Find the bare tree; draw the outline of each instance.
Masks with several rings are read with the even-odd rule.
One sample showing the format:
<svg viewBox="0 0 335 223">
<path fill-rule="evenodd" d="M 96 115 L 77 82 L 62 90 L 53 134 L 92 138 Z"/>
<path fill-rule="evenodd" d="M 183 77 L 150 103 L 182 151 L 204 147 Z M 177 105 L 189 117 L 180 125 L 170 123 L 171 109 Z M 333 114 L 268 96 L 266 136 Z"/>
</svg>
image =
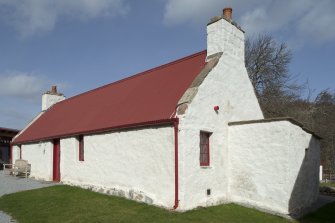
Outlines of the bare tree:
<svg viewBox="0 0 335 223">
<path fill-rule="evenodd" d="M 289 114 L 290 104 L 297 100 L 300 96 L 300 92 L 303 87 L 302 85 L 294 84 L 292 81 L 293 77 L 289 73 L 289 69 L 288 69 L 292 56 L 291 52 L 284 43 L 278 44 L 270 35 L 260 35 L 255 39 L 247 38 L 245 46 L 245 62 L 249 77 L 253 85 L 265 117 L 271 117 L 286 116 Z"/>
<path fill-rule="evenodd" d="M 314 117 L 313 117 L 315 124 L 315 131 L 319 133 L 323 138 L 321 142 L 321 160 L 325 166 L 325 170 L 330 173 L 335 173 L 335 114 L 335 92 L 332 92 L 328 89 L 327 89 L 320 92 L 317 96 L 314 102 L 315 107 L 314 111 Z"/>
<path fill-rule="evenodd" d="M 253 85 L 261 107 L 266 118 L 284 116 L 289 116 L 294 118 L 300 122 L 306 127 L 315 132 L 323 138 L 321 142 L 321 158 L 326 170 L 330 173 L 335 173 L 335 94 L 328 89 L 321 91 L 313 101 L 310 94 L 306 99 L 302 95 L 303 90 L 308 90 L 308 86 L 292 83 L 293 78 L 289 71 L 289 66 L 292 56 L 291 52 L 284 43 L 278 44 L 271 36 L 265 35 L 260 35 L 255 40 L 247 39 L 245 47 L 245 57 L 246 67 L 251 81 Z"/>
<path fill-rule="evenodd" d="M 266 89 L 273 88 L 280 89 L 284 87 L 289 83 L 290 77 L 288 73 L 288 66 L 291 60 L 292 56 L 291 52 L 284 43 L 278 44 L 271 36 L 267 35 L 259 35 L 257 39 L 252 40 L 248 38 L 245 44 L 245 59 L 246 67 L 248 71 L 249 77 L 258 95 L 262 94 Z"/>
</svg>

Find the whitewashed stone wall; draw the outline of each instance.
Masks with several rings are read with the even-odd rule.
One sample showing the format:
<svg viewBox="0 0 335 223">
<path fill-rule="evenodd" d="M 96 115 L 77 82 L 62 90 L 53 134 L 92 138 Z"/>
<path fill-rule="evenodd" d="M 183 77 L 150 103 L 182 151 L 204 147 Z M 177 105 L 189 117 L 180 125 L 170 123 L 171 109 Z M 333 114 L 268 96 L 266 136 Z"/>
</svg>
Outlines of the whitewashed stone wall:
<svg viewBox="0 0 335 223">
<path fill-rule="evenodd" d="M 255 119 L 262 119 L 263 115 L 254 92 L 253 88 L 248 76 L 244 63 L 244 40 L 243 33 L 225 20 L 221 20 L 208 26 L 208 55 L 224 51 L 218 63 L 205 79 L 199 87 L 196 95 L 188 107 L 185 114 L 179 116 L 180 120 L 179 135 L 180 167 L 180 210 L 185 210 L 201 206 L 207 206 L 225 202 L 229 198 L 227 193 L 229 180 L 228 171 L 228 122 L 235 121 Z M 200 150 L 199 144 L 200 140 L 200 130 L 211 132 L 210 143 L 210 167 L 201 167 L 199 162 Z M 216 30 L 222 28 L 227 29 L 233 33 L 228 33 L 226 38 L 224 31 Z M 213 108 L 218 105 L 221 109 L 216 113 Z M 211 189 L 211 195 L 207 197 L 207 189 Z M 237 35 L 240 38 L 236 42 L 233 37 Z M 234 51 L 237 48 L 241 50 Z"/>
<path fill-rule="evenodd" d="M 20 150 L 18 146 L 13 146 L 12 149 L 12 161 L 14 164 L 15 160 L 20 159 Z"/>
<path fill-rule="evenodd" d="M 52 170 L 53 164 L 53 143 L 51 142 L 41 142 L 39 143 L 22 145 L 21 147 L 22 151 L 22 159 L 27 160 L 31 165 L 31 173 L 30 177 L 34 177 L 33 178 L 42 180 L 51 181 L 53 176 L 53 168 Z"/>
<path fill-rule="evenodd" d="M 174 204 L 174 169 L 174 128 L 170 126 L 168 127 L 154 127 L 138 129 L 109 133 L 84 136 L 84 161 L 79 161 L 79 144 L 77 138 L 73 137 L 60 140 L 60 145 L 61 149 L 60 168 L 61 182 L 67 184 L 74 185 L 100 192 L 110 194 L 169 208 L 172 208 Z M 53 162 L 53 145 L 50 141 L 32 144 L 22 145 L 22 159 L 26 159 L 31 165 L 31 177 L 48 181 L 52 180 Z M 19 147 L 13 146 L 13 160 L 19 159 Z"/>
<path fill-rule="evenodd" d="M 229 176 L 230 180 L 228 194 L 229 192 L 231 201 L 248 205 L 254 206 L 281 214 L 298 213 L 301 209 L 308 206 L 316 199 L 318 187 L 319 145 L 318 141 L 310 134 L 288 121 L 275 121 L 277 122 L 247 124 L 245 125 L 235 125 L 229 127 Z M 305 155 L 305 148 L 309 148 L 307 153 Z"/>
<path fill-rule="evenodd" d="M 299 126 L 291 125 L 290 129 L 289 162 L 289 181 L 291 182 L 288 186 L 288 191 L 290 192 L 289 207 L 289 213 L 299 214 L 305 208 L 311 205 L 317 199 L 319 192 L 319 183 L 320 149 L 320 141 L 314 137 L 302 130 Z"/>
<path fill-rule="evenodd" d="M 136 200 L 141 201 L 168 208 L 172 208 L 174 204 L 174 131 L 172 127 L 151 127 L 153 128 L 140 129 L 102 134 L 84 136 L 84 161 L 79 161 L 79 147 L 77 138 L 69 138 L 61 140 L 61 181 L 67 184 L 75 185 L 101 192 L 125 197 Z"/>
</svg>

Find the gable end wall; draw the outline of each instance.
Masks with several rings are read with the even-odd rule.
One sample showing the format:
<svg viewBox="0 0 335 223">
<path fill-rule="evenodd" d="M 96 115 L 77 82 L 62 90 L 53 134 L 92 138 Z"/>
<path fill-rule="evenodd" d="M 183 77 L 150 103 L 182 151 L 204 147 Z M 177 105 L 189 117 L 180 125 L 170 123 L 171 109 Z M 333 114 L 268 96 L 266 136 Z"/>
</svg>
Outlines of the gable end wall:
<svg viewBox="0 0 335 223">
<path fill-rule="evenodd" d="M 184 113 L 178 115 L 180 122 L 179 128 L 180 174 L 180 209 L 185 210 L 201 206 L 207 206 L 225 202 L 228 197 L 227 191 L 229 182 L 228 173 L 228 122 L 233 121 L 255 119 L 262 119 L 263 115 L 244 66 L 244 62 L 229 55 L 223 53 L 217 64 L 208 74 L 197 88 L 192 100 L 188 102 Z M 201 130 L 211 132 L 210 143 L 210 167 L 200 167 L 199 162 L 199 155 L 200 151 L 199 144 L 200 139 L 199 135 Z M 217 105 L 221 108 L 216 114 L 213 108 Z M 211 189 L 211 195 L 207 197 L 207 189 Z"/>
</svg>

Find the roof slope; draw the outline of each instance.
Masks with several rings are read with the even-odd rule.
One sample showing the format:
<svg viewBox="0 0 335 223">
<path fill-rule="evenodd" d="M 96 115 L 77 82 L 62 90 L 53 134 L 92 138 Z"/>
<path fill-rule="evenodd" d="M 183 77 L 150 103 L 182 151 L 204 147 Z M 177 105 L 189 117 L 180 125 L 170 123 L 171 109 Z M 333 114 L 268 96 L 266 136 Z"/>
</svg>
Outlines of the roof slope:
<svg viewBox="0 0 335 223">
<path fill-rule="evenodd" d="M 73 97 L 56 104 L 49 109 L 14 140 L 15 144 L 42 140 L 84 133 L 104 131 L 122 126 L 133 125 L 161 120 L 170 119 L 175 110 L 177 103 L 195 78 L 205 66 L 206 50 L 198 53 L 167 64 L 138 74 L 130 77 L 93 90 Z"/>
</svg>

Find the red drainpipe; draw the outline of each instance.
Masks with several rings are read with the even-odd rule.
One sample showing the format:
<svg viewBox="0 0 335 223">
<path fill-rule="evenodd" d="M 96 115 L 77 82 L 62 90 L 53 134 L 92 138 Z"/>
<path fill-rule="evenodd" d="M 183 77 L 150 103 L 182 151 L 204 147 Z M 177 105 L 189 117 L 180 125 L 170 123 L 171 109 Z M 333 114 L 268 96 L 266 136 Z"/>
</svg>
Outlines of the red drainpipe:
<svg viewBox="0 0 335 223">
<path fill-rule="evenodd" d="M 179 200 L 178 185 L 178 130 L 179 120 L 177 117 L 174 121 L 174 127 L 175 145 L 175 203 L 173 209 L 177 209 L 179 204 Z"/>
</svg>

